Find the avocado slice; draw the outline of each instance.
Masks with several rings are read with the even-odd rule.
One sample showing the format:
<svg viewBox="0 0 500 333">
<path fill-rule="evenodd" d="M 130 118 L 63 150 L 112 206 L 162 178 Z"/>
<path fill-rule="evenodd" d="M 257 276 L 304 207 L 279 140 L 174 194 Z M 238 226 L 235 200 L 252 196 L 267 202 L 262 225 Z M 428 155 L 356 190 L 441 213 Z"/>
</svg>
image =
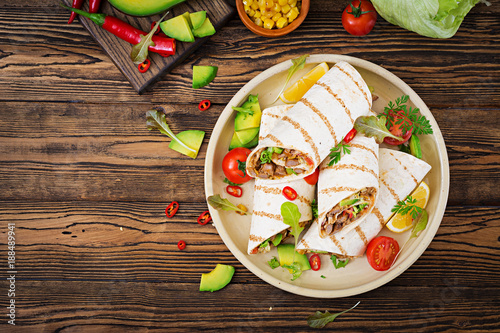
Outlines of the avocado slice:
<svg viewBox="0 0 500 333">
<path fill-rule="evenodd" d="M 206 18 L 206 11 L 197 11 L 199 12 L 191 13 L 190 14 L 190 18 L 192 26 L 193 29 L 197 29 L 201 27 L 204 22 Z"/>
<path fill-rule="evenodd" d="M 294 262 L 297 262 L 303 271 L 311 269 L 309 261 L 305 254 L 299 254 L 297 251 L 296 253 L 294 244 L 281 244 L 277 247 L 280 265 L 281 266 L 286 265 L 290 265 Z"/>
<path fill-rule="evenodd" d="M 238 147 L 251 148 L 255 147 L 258 143 L 259 137 L 259 128 L 253 128 L 249 129 L 232 133 L 234 134 L 230 143 L 229 150 L 233 149 Z"/>
<path fill-rule="evenodd" d="M 252 115 L 247 113 L 242 112 L 238 112 L 235 118 L 235 131 L 241 131 L 246 129 L 258 127 L 260 126 L 261 116 L 262 114 L 260 106 L 257 95 L 249 95 L 247 101 L 240 107 L 254 111 Z"/>
<path fill-rule="evenodd" d="M 204 37 L 209 36 L 215 34 L 216 31 L 208 17 L 206 17 L 202 24 L 199 28 L 193 30 L 193 35 L 196 37 Z"/>
<path fill-rule="evenodd" d="M 186 145 L 196 151 L 196 153 L 191 152 L 174 140 L 170 141 L 169 148 L 174 150 L 189 157 L 196 158 L 203 141 L 205 135 L 205 131 L 195 130 L 187 130 L 177 134 L 176 137 Z"/>
<path fill-rule="evenodd" d="M 137 16 L 149 16 L 163 12 L 168 9 L 176 5 L 185 1 L 186 0 L 109 0 L 110 4 L 117 9 L 126 14 Z"/>
<path fill-rule="evenodd" d="M 217 264 L 215 268 L 211 272 L 202 274 L 199 291 L 208 291 L 212 292 L 217 291 L 225 287 L 231 280 L 235 271 L 234 267 L 229 265 Z"/>
<path fill-rule="evenodd" d="M 192 86 L 195 90 L 196 89 L 203 87 L 209 84 L 216 77 L 218 69 L 218 67 L 214 66 L 193 66 L 193 77 Z"/>
<path fill-rule="evenodd" d="M 177 40 L 185 42 L 194 42 L 194 37 L 189 23 L 186 19 L 186 15 L 182 14 L 161 23 L 160 22 L 160 27 L 163 32 L 168 36 Z"/>
<path fill-rule="evenodd" d="M 188 12 L 186 12 L 182 14 L 188 23 L 188 24 L 192 31 L 193 27 L 192 22 L 191 23 L 190 13 Z"/>
</svg>

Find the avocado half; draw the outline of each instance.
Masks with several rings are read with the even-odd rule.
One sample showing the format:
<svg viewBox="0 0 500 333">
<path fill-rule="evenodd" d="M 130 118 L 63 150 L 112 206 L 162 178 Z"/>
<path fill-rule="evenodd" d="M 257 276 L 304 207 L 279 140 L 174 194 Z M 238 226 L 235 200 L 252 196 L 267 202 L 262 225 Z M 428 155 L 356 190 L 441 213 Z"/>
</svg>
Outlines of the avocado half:
<svg viewBox="0 0 500 333">
<path fill-rule="evenodd" d="M 186 0 L 109 0 L 109 3 L 114 7 L 124 13 L 135 16 L 149 16 L 160 13 L 176 5 L 185 1 Z"/>
</svg>

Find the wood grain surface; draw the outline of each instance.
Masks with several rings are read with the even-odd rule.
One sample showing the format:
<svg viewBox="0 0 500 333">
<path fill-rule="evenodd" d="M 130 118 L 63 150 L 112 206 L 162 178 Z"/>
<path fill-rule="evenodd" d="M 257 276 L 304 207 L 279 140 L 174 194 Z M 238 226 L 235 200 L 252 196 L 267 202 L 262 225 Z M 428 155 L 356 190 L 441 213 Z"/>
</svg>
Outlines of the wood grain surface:
<svg viewBox="0 0 500 333">
<path fill-rule="evenodd" d="M 340 312 L 361 301 L 360 306 L 331 322 L 323 331 L 371 332 L 500 332 L 500 121 L 499 6 L 479 4 L 466 17 L 458 33 L 452 39 L 440 40 L 423 37 L 390 24 L 379 17 L 373 32 L 362 38 L 352 37 L 343 30 L 339 16 L 347 1 L 312 0 L 310 13 L 300 28 L 284 38 L 268 39 L 250 33 L 236 16 L 147 91 L 140 96 L 79 22 L 67 26 L 68 13 L 52 0 L 0 2 L 0 202 L 0 282 L 0 332 L 298 332 L 315 331 L 307 326 L 306 317 L 317 311 Z M 407 271 L 384 286 L 361 295 L 338 299 L 315 299 L 290 294 L 264 282 L 239 263 L 229 251 L 212 225 L 199 226 L 195 218 L 207 208 L 203 186 L 204 160 L 213 127 L 228 101 L 244 84 L 270 66 L 306 53 L 334 53 L 359 57 L 386 68 L 409 84 L 430 108 L 445 138 L 450 165 L 450 191 L 447 209 L 438 232 L 426 251 Z M 169 138 L 146 130 L 145 112 L 156 105 L 164 105 L 173 132 L 196 128 L 207 132 L 198 158 L 194 160 L 166 148 Z M 7 223 L 16 224 L 16 326 L 8 325 Z M 218 263 L 233 265 L 237 270 L 231 283 L 221 291 L 206 294 L 198 291 L 201 273 L 209 272 Z M 209 86 L 195 90 L 190 87 L 192 65 L 218 65 L 218 75 Z M 177 199 L 181 207 L 175 218 L 167 219 L 163 213 L 167 203 Z M 210 98 L 213 106 L 203 114 L 196 108 L 199 100 Z M 179 238 L 189 244 L 181 253 L 177 248 Z"/>
</svg>

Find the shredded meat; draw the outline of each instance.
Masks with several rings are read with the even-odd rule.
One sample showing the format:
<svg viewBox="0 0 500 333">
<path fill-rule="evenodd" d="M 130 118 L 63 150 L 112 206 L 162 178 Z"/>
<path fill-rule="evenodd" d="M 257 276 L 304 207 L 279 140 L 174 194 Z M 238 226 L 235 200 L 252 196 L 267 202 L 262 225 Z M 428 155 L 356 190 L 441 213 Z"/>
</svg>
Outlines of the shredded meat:
<svg viewBox="0 0 500 333">
<path fill-rule="evenodd" d="M 278 179 L 284 177 L 288 174 L 286 169 L 292 169 L 297 174 L 301 174 L 307 170 L 303 167 L 306 163 L 303 155 L 300 151 L 292 149 L 285 149 L 280 153 L 273 153 L 271 157 L 271 162 L 262 164 L 260 160 L 261 153 L 267 148 L 260 149 L 260 151 L 253 155 L 251 160 L 249 161 L 253 168 L 249 168 L 248 172 L 250 176 L 266 179 Z"/>
</svg>

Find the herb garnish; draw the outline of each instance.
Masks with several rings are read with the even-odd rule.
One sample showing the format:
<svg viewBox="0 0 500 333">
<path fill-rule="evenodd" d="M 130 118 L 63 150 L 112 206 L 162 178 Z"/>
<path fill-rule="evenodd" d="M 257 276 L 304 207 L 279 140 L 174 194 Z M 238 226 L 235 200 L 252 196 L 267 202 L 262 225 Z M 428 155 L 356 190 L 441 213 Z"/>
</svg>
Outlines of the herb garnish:
<svg viewBox="0 0 500 333">
<path fill-rule="evenodd" d="M 327 311 L 324 313 L 317 311 L 315 314 L 308 317 L 307 320 L 308 325 L 313 328 L 322 328 L 328 324 L 329 323 L 334 321 L 338 316 L 347 312 L 353 309 L 357 306 L 358 306 L 360 302 L 358 301 L 354 306 L 349 309 L 346 310 L 335 314 L 331 314 Z"/>
<path fill-rule="evenodd" d="M 338 163 L 340 160 L 343 154 L 350 154 L 351 152 L 349 148 L 349 144 L 345 144 L 342 140 L 338 145 L 332 148 L 331 148 L 329 156 L 330 157 L 330 161 L 327 166 L 331 166 Z"/>
<path fill-rule="evenodd" d="M 399 201 L 391 210 L 391 212 L 402 215 L 406 215 L 406 214 L 410 213 L 413 219 L 415 219 L 419 216 L 417 215 L 422 212 L 422 208 L 416 205 L 417 203 L 417 199 L 413 199 L 409 194 L 404 201 Z"/>
<path fill-rule="evenodd" d="M 164 113 L 158 110 L 149 110 L 146 114 L 146 119 L 147 121 L 146 126 L 149 131 L 157 130 L 171 138 L 173 140 L 178 142 L 181 146 L 194 153 L 196 153 L 196 151 L 188 146 L 178 139 L 169 127 L 166 121 L 166 117 Z"/>
<path fill-rule="evenodd" d="M 226 178 L 223 180 L 223 182 L 228 184 L 232 186 L 241 186 L 242 184 L 235 183 L 230 181 Z"/>
<path fill-rule="evenodd" d="M 425 116 L 419 114 L 420 109 L 405 105 L 409 100 L 409 95 L 403 95 L 395 100 L 395 105 L 391 100 L 388 104 L 388 106 L 384 108 L 384 112 L 378 117 L 385 116 L 389 121 L 388 125 L 394 122 L 394 117 L 398 111 L 403 111 L 404 117 L 400 117 L 396 120 L 395 125 L 401 124 L 401 128 L 404 134 L 405 133 L 413 128 L 413 134 L 432 134 L 433 132 L 432 128 L 429 121 Z"/>
<path fill-rule="evenodd" d="M 326 276 L 323 275 L 319 276 L 323 279 L 326 279 Z"/>
<path fill-rule="evenodd" d="M 272 269 L 274 269 L 280 266 L 280 264 L 277 258 L 275 257 L 272 258 L 272 259 L 267 262 Z"/>
<path fill-rule="evenodd" d="M 269 163 L 272 161 L 271 159 L 274 152 L 274 148 L 272 147 L 268 147 L 268 148 L 262 151 L 261 154 L 260 158 L 261 164 Z"/>
<path fill-rule="evenodd" d="M 243 178 L 247 177 L 246 176 L 246 161 L 243 162 L 239 160 L 237 160 L 238 164 L 238 170 L 242 171 L 243 173 L 242 179 Z"/>
<path fill-rule="evenodd" d="M 275 103 L 278 99 L 285 89 L 289 81 L 295 72 L 296 72 L 304 67 L 306 60 L 306 58 L 310 55 L 306 54 L 298 58 L 292 59 L 292 65 L 288 70 L 288 74 L 285 83 L 283 87 L 276 97 L 274 101 L 271 104 Z"/>
<path fill-rule="evenodd" d="M 218 194 L 210 196 L 207 199 L 208 203 L 213 207 L 218 210 L 230 211 L 232 210 L 244 215 L 248 214 L 247 212 L 238 207 L 233 204 L 227 199 L 223 198 Z"/>
<path fill-rule="evenodd" d="M 357 118 L 355 122 L 354 127 L 358 132 L 363 134 L 367 137 L 373 137 L 377 143 L 380 144 L 383 142 L 385 137 L 389 137 L 401 142 L 402 138 L 394 135 L 387 129 L 386 125 L 387 121 L 385 116 L 378 115 L 380 116 L 361 116 Z"/>
<path fill-rule="evenodd" d="M 133 46 L 131 52 L 130 56 L 133 62 L 137 65 L 143 63 L 147 59 L 148 55 L 148 50 L 149 46 L 155 46 L 155 44 L 152 40 L 154 34 L 157 30 L 161 22 L 169 12 L 167 12 L 156 23 L 149 33 L 146 36 L 140 35 L 141 38 L 139 43 Z"/>
<path fill-rule="evenodd" d="M 232 108 L 233 110 L 244 114 L 245 115 L 244 118 L 248 117 L 246 116 L 249 115 L 253 115 L 254 113 L 254 111 L 249 108 L 239 107 L 235 107 L 233 106 Z"/>
<path fill-rule="evenodd" d="M 311 203 L 312 214 L 314 219 L 317 219 L 319 215 L 318 212 L 318 202 L 317 204 L 316 199 L 313 199 L 313 201 Z"/>
<path fill-rule="evenodd" d="M 348 258 L 345 260 L 338 260 L 336 256 L 334 255 L 333 254 L 330 258 L 335 268 L 336 269 L 343 268 L 348 264 L 349 260 Z"/>
</svg>

